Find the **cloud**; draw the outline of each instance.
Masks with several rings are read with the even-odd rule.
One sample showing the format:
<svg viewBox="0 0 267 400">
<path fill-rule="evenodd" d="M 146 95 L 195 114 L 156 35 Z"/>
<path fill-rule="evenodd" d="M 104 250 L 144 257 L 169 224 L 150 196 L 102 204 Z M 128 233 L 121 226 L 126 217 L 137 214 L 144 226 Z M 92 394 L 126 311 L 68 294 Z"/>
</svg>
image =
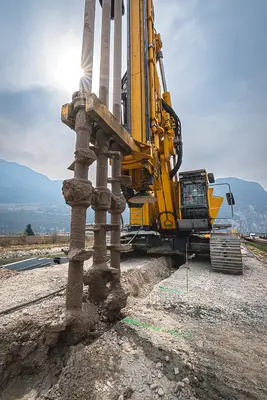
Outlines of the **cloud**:
<svg viewBox="0 0 267 400">
<path fill-rule="evenodd" d="M 56 176 L 66 168 L 73 158 L 74 135 L 72 131 L 65 127 L 60 122 L 60 105 L 57 92 L 51 90 L 47 91 L 39 87 L 17 92 L 0 92 L 0 104 L 2 105 L 0 111 L 0 157 L 10 160 L 16 161 L 29 166 L 45 174 L 49 171 L 53 170 Z"/>
<path fill-rule="evenodd" d="M 79 34 L 76 30 L 80 19 L 82 22 L 83 6 L 83 1 L 77 1 L 74 8 L 74 2 L 70 0 L 56 2 L 49 0 L 42 2 L 37 2 L 33 0 L 26 0 L 19 2 L 15 0 L 8 1 L 1 7 L 0 26 L 0 36 L 8 39 L 1 41 L 1 55 L 5 62 L 1 64 L 0 85 L 1 89 L 15 89 L 26 88 L 33 85 L 52 86 L 57 85 L 58 88 L 62 89 L 56 80 L 57 74 L 55 74 L 59 63 L 63 55 L 67 53 L 78 56 L 81 48 Z M 79 57 L 76 62 L 79 63 Z"/>
<path fill-rule="evenodd" d="M 267 148 L 266 136 L 267 82 L 267 30 L 265 22 L 267 4 L 266 0 L 257 0 L 257 6 L 251 7 L 251 0 L 155 0 L 156 28 L 161 33 L 164 46 L 164 61 L 168 86 L 172 96 L 173 106 L 181 119 L 183 128 L 184 158 L 182 169 L 206 168 L 219 176 L 230 175 L 257 181 L 267 187 L 265 147 Z M 62 104 L 68 102 L 77 86 L 73 71 L 79 66 L 81 43 L 84 0 L 48 0 L 41 2 L 34 0 L 11 0 L 2 5 L 0 19 L 0 36 L 6 39 L 0 42 L 1 59 L 0 72 L 0 157 L 23 163 L 57 180 L 72 175 L 65 169 L 73 159 L 75 134 L 60 122 L 60 109 Z M 100 9 L 97 5 L 96 43 L 95 48 L 94 91 L 97 91 L 99 77 L 98 73 L 100 33 Z M 124 31 L 124 62 L 123 71 L 126 67 L 126 36 Z"/>
<path fill-rule="evenodd" d="M 184 161 L 181 169 L 207 168 L 218 176 L 235 176 L 260 182 L 267 188 L 267 162 L 265 152 L 267 145 L 266 131 L 267 87 L 267 29 L 265 25 L 265 17 L 267 10 L 267 3 L 263 0 L 257 0 L 257 7 L 251 7 L 251 2 L 247 0 L 217 0 L 195 1 L 189 2 L 181 1 L 173 2 L 173 7 L 166 7 L 166 2 L 157 1 L 157 21 L 164 43 L 165 66 L 169 89 L 172 95 L 173 105 L 182 121 L 184 148 Z"/>
</svg>

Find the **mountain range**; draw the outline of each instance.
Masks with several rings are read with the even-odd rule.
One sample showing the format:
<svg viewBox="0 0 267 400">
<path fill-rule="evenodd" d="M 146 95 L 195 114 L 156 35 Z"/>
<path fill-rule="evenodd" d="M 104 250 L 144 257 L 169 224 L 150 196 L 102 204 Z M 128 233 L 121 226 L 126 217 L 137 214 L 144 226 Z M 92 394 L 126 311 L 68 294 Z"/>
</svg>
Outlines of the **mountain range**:
<svg viewBox="0 0 267 400">
<path fill-rule="evenodd" d="M 232 227 L 243 233 L 248 233 L 252 232 L 257 233 L 267 233 L 267 193 L 259 183 L 246 181 L 241 179 L 230 177 L 225 178 L 216 179 L 216 184 L 221 184 L 226 182 L 230 185 L 232 193 L 234 194 L 235 206 L 233 207 L 234 215 L 233 219 L 228 219 L 228 222 L 232 223 Z M 226 201 L 224 201 L 220 211 L 219 216 L 227 217 L 231 213 L 228 205 Z M 214 193 L 217 195 L 225 196 L 225 192 L 229 191 L 227 185 L 225 185 L 215 187 Z"/>
<path fill-rule="evenodd" d="M 69 231 L 70 217 L 70 208 L 66 205 L 61 191 L 62 181 L 58 180 L 52 180 L 45 176 L 27 167 L 17 163 L 0 160 L 0 234 L 9 234 L 22 232 L 27 224 L 31 224 L 35 232 L 42 233 L 65 231 Z M 222 178 L 217 179 L 216 183 L 221 185 L 215 186 L 215 194 L 224 196 L 228 189 L 227 185 L 222 185 L 222 183 L 226 183 L 230 185 L 235 198 L 234 214 L 234 218 L 229 220 L 235 228 L 243 233 L 253 232 L 258 233 L 267 233 L 267 193 L 259 183 L 246 181 L 235 177 Z M 226 219 L 217 221 L 222 222 L 228 221 L 230 214 L 229 207 L 225 200 L 218 216 Z M 93 211 L 88 208 L 87 219 L 88 224 L 93 222 Z M 127 209 L 123 216 L 127 219 Z"/>
<path fill-rule="evenodd" d="M 54 180 L 56 181 L 51 180 L 46 176 L 18 163 L 10 162 L 0 159 L 0 203 L 28 204 L 51 205 L 49 204 L 60 205 L 65 204 L 61 191 L 62 181 Z"/>
</svg>

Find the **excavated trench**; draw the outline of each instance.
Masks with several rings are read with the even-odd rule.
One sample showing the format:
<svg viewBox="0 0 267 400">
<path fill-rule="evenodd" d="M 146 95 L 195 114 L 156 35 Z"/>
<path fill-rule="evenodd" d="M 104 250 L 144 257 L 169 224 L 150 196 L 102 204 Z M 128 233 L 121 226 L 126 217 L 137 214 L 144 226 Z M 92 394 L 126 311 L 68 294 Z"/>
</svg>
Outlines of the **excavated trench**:
<svg viewBox="0 0 267 400">
<path fill-rule="evenodd" d="M 53 331 L 53 322 L 64 312 L 65 292 L 41 302 L 3 316 L 0 334 L 1 400 L 8 400 L 127 400 L 166 400 L 251 400 L 265 400 L 267 395 L 266 376 L 267 372 L 266 303 L 267 278 L 265 265 L 243 253 L 244 274 L 241 278 L 210 272 L 209 262 L 193 260 L 177 270 L 168 269 L 166 259 L 129 259 L 122 262 L 122 287 L 131 294 L 124 312 L 125 318 L 112 324 L 92 307 L 90 314 L 96 318 L 95 328 L 85 340 L 74 346 L 68 345 L 68 331 Z M 18 301 L 25 301 L 24 294 L 30 279 L 32 287 L 28 289 L 33 299 L 47 292 L 47 285 L 54 290 L 66 282 L 67 270 L 65 266 L 57 266 L 52 270 L 33 272 L 8 278 L 0 288 L 0 305 L 13 305 L 13 297 Z M 35 288 L 40 288 L 36 279 L 41 282 L 42 292 Z M 8 301 L 2 293 L 9 291 Z"/>
<path fill-rule="evenodd" d="M 21 275 L 17 274 L 9 279 L 0 282 L 1 294 L 3 298 L 1 311 L 8 309 L 7 305 L 15 306 L 25 304 L 27 287 L 32 286 L 27 290 L 32 293 L 27 306 L 23 306 L 19 309 L 1 316 L 2 322 L 0 329 L 0 400 L 37 399 L 51 387 L 55 385 L 64 367 L 74 351 L 76 352 L 79 346 L 89 346 L 115 325 L 110 322 L 98 312 L 95 306 L 90 305 L 92 316 L 95 320 L 95 325 L 85 341 L 75 346 L 69 346 L 68 341 L 68 331 L 57 329 L 57 322 L 64 311 L 65 291 L 58 292 L 55 296 L 49 297 L 39 302 L 34 302 L 51 290 L 45 287 L 46 281 L 56 283 L 56 287 L 61 286 L 67 275 L 66 267 L 62 265 L 55 267 L 55 277 L 52 270 L 45 269 L 26 272 Z M 122 286 L 129 294 L 127 305 L 123 315 L 127 314 L 127 308 L 135 305 L 151 291 L 156 283 L 169 276 L 173 272 L 168 266 L 165 258 L 150 258 L 146 259 L 131 257 L 122 262 Z M 34 287 L 34 282 L 38 282 L 38 289 L 35 294 Z M 44 278 L 44 288 L 40 291 L 40 283 Z M 18 301 L 13 301 L 16 296 L 15 288 L 17 288 Z M 49 278 L 45 277 L 45 270 L 48 270 Z M 60 276 L 63 270 L 65 277 Z M 18 286 L 21 279 L 21 287 Z M 10 296 L 10 302 L 6 299 Z"/>
<path fill-rule="evenodd" d="M 266 378 L 267 369 L 266 360 L 267 355 L 266 318 L 264 311 L 266 307 L 266 267 L 252 259 L 244 259 L 245 272 L 243 278 L 211 273 L 209 263 L 197 261 L 190 262 L 156 285 L 145 298 L 137 300 L 134 306 L 127 309 L 127 317 L 113 326 L 89 346 L 83 345 L 74 348 L 55 385 L 39 398 L 42 400 L 70 400 L 75 399 L 98 400 L 151 400 L 155 399 L 182 400 L 252 400 L 265 400 L 267 395 Z"/>
</svg>

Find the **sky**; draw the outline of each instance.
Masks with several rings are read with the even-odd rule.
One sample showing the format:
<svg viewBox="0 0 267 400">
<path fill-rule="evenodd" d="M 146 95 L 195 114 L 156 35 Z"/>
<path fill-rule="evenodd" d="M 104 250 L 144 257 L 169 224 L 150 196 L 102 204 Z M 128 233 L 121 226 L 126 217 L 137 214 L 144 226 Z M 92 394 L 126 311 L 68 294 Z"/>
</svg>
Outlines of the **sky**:
<svg viewBox="0 0 267 400">
<path fill-rule="evenodd" d="M 182 123 L 184 150 L 183 170 L 205 168 L 217 177 L 232 176 L 259 182 L 267 189 L 267 0 L 155 0 L 156 29 L 162 34 L 164 61 L 168 89 L 171 93 L 173 106 Z M 60 118 L 61 105 L 70 101 L 72 93 L 78 89 L 83 19 L 84 0 L 0 0 L 1 7 L 0 22 L 0 158 L 20 163 L 46 175 L 52 179 L 64 179 L 73 175 L 67 168 L 73 160 L 75 133 L 61 123 Z M 98 76 L 100 32 L 100 11 L 98 6 L 97 15 L 93 91 L 98 95 Z M 123 49 L 123 73 L 126 67 L 126 45 Z M 94 181 L 94 170 L 90 169 L 90 178 Z M 126 17 L 124 18 L 124 40 L 125 44 Z"/>
</svg>

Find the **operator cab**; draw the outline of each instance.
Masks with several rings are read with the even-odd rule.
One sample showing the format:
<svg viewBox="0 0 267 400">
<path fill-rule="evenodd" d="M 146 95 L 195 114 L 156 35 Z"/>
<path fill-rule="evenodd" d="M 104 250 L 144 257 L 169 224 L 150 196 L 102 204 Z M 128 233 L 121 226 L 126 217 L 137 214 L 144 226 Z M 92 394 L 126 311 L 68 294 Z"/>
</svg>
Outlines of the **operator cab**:
<svg viewBox="0 0 267 400">
<path fill-rule="evenodd" d="M 180 210 L 181 218 L 178 222 L 178 226 L 180 231 L 187 230 L 206 230 L 210 229 L 210 222 L 208 200 L 208 182 L 206 170 L 202 169 L 202 170 L 187 171 L 179 174 L 180 192 L 181 206 Z M 214 180 L 213 174 L 210 174 L 210 181 Z"/>
</svg>

